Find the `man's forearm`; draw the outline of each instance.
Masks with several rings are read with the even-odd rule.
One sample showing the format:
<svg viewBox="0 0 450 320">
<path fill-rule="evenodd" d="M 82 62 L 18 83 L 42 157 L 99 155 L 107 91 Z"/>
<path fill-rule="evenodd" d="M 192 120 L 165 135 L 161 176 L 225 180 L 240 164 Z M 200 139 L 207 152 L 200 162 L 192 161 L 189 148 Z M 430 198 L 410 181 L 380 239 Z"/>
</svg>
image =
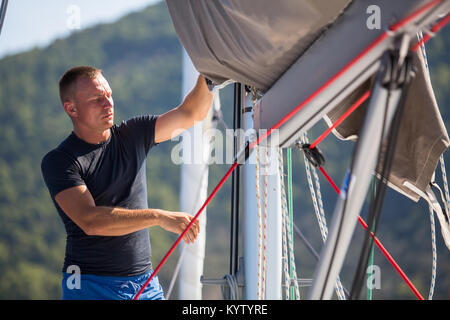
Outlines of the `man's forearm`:
<svg viewBox="0 0 450 320">
<path fill-rule="evenodd" d="M 109 236 L 119 236 L 124 235 L 153 226 L 159 226 L 168 231 L 180 234 L 188 227 L 193 217 L 185 212 L 175 212 L 158 209 L 128 209 L 117 207 L 97 206 L 88 211 L 89 220 L 88 224 L 89 226 L 88 231 L 90 235 Z M 200 229 L 198 221 L 195 221 L 184 237 L 185 243 L 192 243 L 196 239 Z"/>
<path fill-rule="evenodd" d="M 128 209 L 117 207 L 95 206 L 97 207 L 92 208 L 88 214 L 89 218 L 89 235 L 118 236 L 127 234 L 146 228 L 157 225 L 159 225 L 161 217 L 160 210 L 158 209 Z"/>
<path fill-rule="evenodd" d="M 187 96 L 180 107 L 188 113 L 192 114 L 196 122 L 204 119 L 208 113 L 213 101 L 213 95 L 210 91 L 203 76 L 199 75 L 195 86 Z"/>
</svg>

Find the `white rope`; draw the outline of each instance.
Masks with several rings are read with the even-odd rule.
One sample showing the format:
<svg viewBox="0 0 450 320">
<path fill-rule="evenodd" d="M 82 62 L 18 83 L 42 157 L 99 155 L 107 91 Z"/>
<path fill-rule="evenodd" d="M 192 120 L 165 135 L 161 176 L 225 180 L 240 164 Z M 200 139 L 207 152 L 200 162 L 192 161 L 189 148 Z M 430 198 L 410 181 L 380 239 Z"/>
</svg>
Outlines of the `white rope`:
<svg viewBox="0 0 450 320">
<path fill-rule="evenodd" d="M 433 296 L 436 278 L 437 268 L 437 254 L 436 241 L 435 228 L 434 211 L 433 207 L 429 203 L 430 219 L 431 234 L 432 244 L 432 271 L 430 287 L 429 295 L 428 299 L 431 300 Z M 440 158 L 442 176 L 446 195 L 446 201 L 444 201 L 445 211 L 448 218 L 449 206 L 449 201 L 450 197 L 449 194 L 444 162 L 443 155 L 441 155 Z M 424 42 L 421 46 L 421 51 L 424 59 L 425 65 L 429 79 L 431 80 L 427 58 Z M 423 35 L 421 31 L 417 35 L 419 41 L 423 40 Z"/>
<path fill-rule="evenodd" d="M 324 223 L 321 212 L 320 211 L 318 206 L 317 199 L 312 181 L 311 174 L 311 170 L 310 168 L 309 161 L 304 154 L 304 159 L 307 178 L 308 183 L 313 203 L 314 209 L 319 226 L 320 232 L 322 237 L 322 241 L 325 242 L 327 237 L 328 232 L 326 224 L 326 222 Z"/>
<path fill-rule="evenodd" d="M 282 244 L 283 256 L 282 265 L 284 273 L 284 282 L 285 296 L 285 300 L 289 300 L 290 298 L 290 286 L 291 280 L 289 272 L 289 263 L 288 259 L 289 259 L 287 247 L 287 235 L 286 216 L 285 218 L 286 212 L 283 206 L 282 213 Z"/>
<path fill-rule="evenodd" d="M 432 300 L 434 292 L 436 276 L 437 264 L 437 256 L 436 243 L 435 224 L 434 215 L 434 211 L 433 207 L 429 204 L 430 222 L 431 227 L 432 249 L 432 271 L 430 289 L 428 299 Z"/>
<path fill-rule="evenodd" d="M 260 300 L 262 299 L 262 257 L 263 253 L 262 252 L 262 224 L 261 203 L 260 180 L 260 176 L 259 172 L 260 168 L 259 163 L 260 163 L 259 154 L 259 146 L 255 144 L 255 158 L 256 162 L 255 167 L 255 176 L 256 184 L 255 188 L 256 192 L 258 225 L 258 260 L 257 283 L 257 299 Z"/>
<path fill-rule="evenodd" d="M 264 157 L 264 198 L 263 196 L 264 205 L 263 207 L 264 209 L 262 217 L 263 233 L 263 244 L 262 242 L 263 250 L 263 254 L 262 261 L 263 259 L 262 270 L 262 298 L 265 299 L 266 271 L 267 273 L 267 259 L 266 255 L 267 247 L 267 218 L 268 196 L 268 148 L 264 146 L 263 151 L 265 148 Z"/>
<path fill-rule="evenodd" d="M 450 209 L 450 196 L 447 178 L 446 172 L 444 158 L 442 154 L 440 157 L 440 164 L 442 176 L 443 184 L 444 184 L 445 198 L 446 201 L 443 201 L 445 206 L 445 212 L 446 210 L 447 217 L 449 217 Z"/>
<path fill-rule="evenodd" d="M 328 231 L 325 214 L 324 213 L 323 204 L 320 189 L 320 182 L 318 176 L 317 171 L 314 167 L 310 166 L 309 161 L 303 153 L 304 158 L 305 168 L 309 187 L 317 220 L 318 222 L 323 242 L 325 243 L 326 239 L 328 235 Z M 339 275 L 335 284 L 335 290 L 337 295 L 340 300 L 346 300 L 345 294 Z M 304 132 L 301 139 L 302 144 L 308 143 L 308 138 L 306 132 Z M 311 174 L 312 170 L 315 179 L 315 183 L 318 196 L 316 196 L 316 190 L 315 192 Z"/>
<path fill-rule="evenodd" d="M 282 207 L 283 231 L 284 237 L 287 233 L 289 256 L 289 263 L 286 267 L 285 274 L 285 285 L 287 281 L 287 292 L 286 296 L 288 300 L 290 296 L 289 288 L 293 285 L 295 294 L 295 299 L 298 300 L 300 299 L 300 293 L 298 283 L 298 279 L 296 269 L 295 259 L 295 255 L 292 236 L 289 229 L 290 224 L 288 210 L 284 180 L 283 157 L 282 149 L 279 147 L 278 159 L 280 180 L 282 203 Z M 291 278 L 289 271 L 289 266 L 292 266 L 292 271 L 293 277 Z M 286 255 L 287 258 L 287 252 Z"/>
<path fill-rule="evenodd" d="M 284 280 L 285 300 L 290 300 L 290 285 L 291 281 L 289 272 L 289 268 L 287 244 L 287 238 L 288 228 L 286 223 L 287 205 L 285 189 L 284 184 L 283 161 L 282 149 L 280 147 L 279 152 L 278 167 L 279 173 L 281 190 L 282 206 L 282 256 L 283 254 L 282 266 L 284 273 Z"/>
</svg>

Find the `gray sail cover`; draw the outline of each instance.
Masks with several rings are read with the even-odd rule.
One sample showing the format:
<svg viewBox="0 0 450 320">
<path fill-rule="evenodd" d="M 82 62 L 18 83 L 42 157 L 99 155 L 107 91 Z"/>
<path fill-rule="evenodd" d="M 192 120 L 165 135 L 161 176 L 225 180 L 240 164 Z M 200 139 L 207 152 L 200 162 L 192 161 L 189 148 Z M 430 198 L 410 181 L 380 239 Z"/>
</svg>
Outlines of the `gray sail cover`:
<svg viewBox="0 0 450 320">
<path fill-rule="evenodd" d="M 332 23 L 343 9 L 352 1 L 348 0 L 225 0 L 166 0 L 169 10 L 176 31 L 180 40 L 198 71 L 216 83 L 220 84 L 230 79 L 266 91 L 324 29 L 327 25 Z"/>
<path fill-rule="evenodd" d="M 265 93 L 301 55 L 305 53 L 308 49 L 352 4 L 350 0 L 221 0 L 166 0 L 173 23 L 178 36 L 197 70 L 217 84 L 232 80 L 257 88 L 260 92 Z M 420 196 L 431 180 L 440 156 L 449 145 L 450 141 L 439 111 L 429 79 L 422 55 L 417 53 L 414 57 L 417 73 L 411 85 L 407 98 L 406 115 L 402 121 L 399 139 L 389 180 L 392 187 L 415 201 L 419 200 Z M 341 139 L 356 139 L 364 113 L 364 105 L 332 132 Z M 366 83 L 348 97 L 328 114 L 325 119 L 330 126 L 366 89 Z M 323 52 L 324 59 L 333 59 L 333 52 Z M 307 76 L 299 74 L 299 81 L 308 81 Z"/>
</svg>

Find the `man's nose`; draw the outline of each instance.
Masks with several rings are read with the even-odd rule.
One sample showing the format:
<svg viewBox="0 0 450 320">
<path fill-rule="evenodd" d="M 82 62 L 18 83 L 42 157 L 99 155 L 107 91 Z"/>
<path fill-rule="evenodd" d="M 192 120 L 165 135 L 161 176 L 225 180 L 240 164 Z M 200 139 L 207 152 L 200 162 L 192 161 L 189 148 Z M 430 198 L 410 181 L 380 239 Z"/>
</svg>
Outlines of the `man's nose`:
<svg viewBox="0 0 450 320">
<path fill-rule="evenodd" d="M 105 98 L 104 101 L 104 108 L 112 108 L 114 104 L 113 101 L 112 97 L 108 98 Z"/>
</svg>

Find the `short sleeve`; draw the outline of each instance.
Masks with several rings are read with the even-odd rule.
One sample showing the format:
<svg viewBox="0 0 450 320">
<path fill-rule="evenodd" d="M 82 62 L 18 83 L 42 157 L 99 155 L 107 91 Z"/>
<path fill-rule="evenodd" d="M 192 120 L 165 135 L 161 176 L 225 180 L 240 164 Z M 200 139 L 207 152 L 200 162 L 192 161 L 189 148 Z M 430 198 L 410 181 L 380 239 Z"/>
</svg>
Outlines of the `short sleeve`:
<svg viewBox="0 0 450 320">
<path fill-rule="evenodd" d="M 136 142 L 143 145 L 145 149 L 145 153 L 148 153 L 150 149 L 159 143 L 155 143 L 155 131 L 156 121 L 158 117 L 157 115 L 143 115 L 134 117 L 122 123 L 122 129 L 126 129 L 131 135 Z"/>
<path fill-rule="evenodd" d="M 54 198 L 59 192 L 72 187 L 85 184 L 85 183 L 81 176 L 81 170 L 77 162 L 65 153 L 57 150 L 53 150 L 43 157 L 41 164 L 41 169 L 44 180 L 49 190 L 51 197 Z"/>
</svg>

